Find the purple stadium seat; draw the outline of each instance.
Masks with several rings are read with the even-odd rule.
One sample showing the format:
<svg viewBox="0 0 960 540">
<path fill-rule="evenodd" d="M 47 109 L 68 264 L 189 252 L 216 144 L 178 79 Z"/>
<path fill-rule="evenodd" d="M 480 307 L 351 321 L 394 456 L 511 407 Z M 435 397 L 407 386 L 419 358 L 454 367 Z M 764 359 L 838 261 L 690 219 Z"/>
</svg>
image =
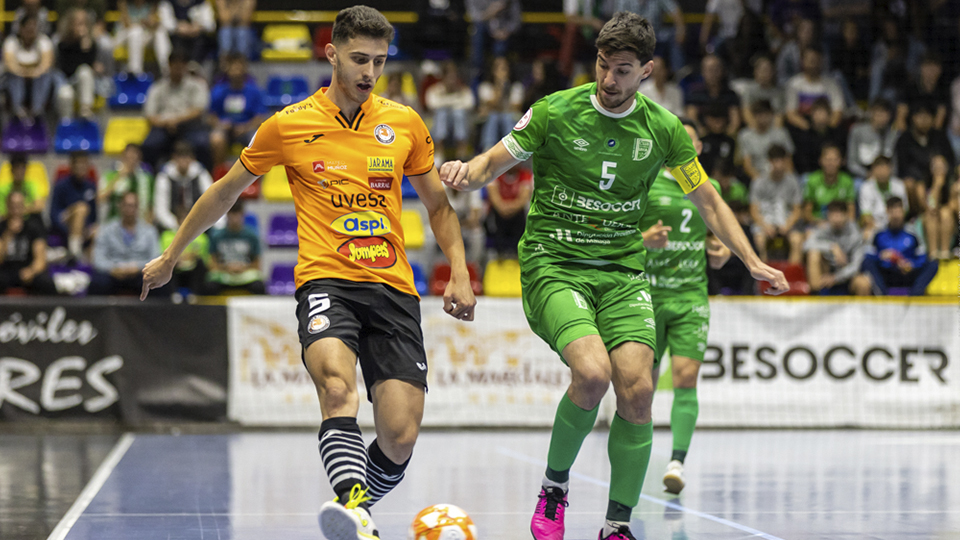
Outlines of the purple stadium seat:
<svg viewBox="0 0 960 540">
<path fill-rule="evenodd" d="M 25 126 L 19 119 L 14 118 L 6 127 L 0 140 L 0 150 L 5 153 L 23 152 L 33 154 L 39 154 L 46 153 L 49 147 L 49 143 L 45 126 L 43 121 L 39 121 L 30 126 Z"/>
<path fill-rule="evenodd" d="M 294 264 L 278 263 L 272 269 L 270 280 L 267 286 L 267 292 L 271 295 L 280 295 L 291 296 L 295 293 L 296 287 L 294 279 Z"/>
<path fill-rule="evenodd" d="M 270 247 L 294 247 L 298 246 L 297 227 L 297 219 L 295 214 L 276 214 L 271 217 L 267 235 L 267 242 Z"/>
</svg>

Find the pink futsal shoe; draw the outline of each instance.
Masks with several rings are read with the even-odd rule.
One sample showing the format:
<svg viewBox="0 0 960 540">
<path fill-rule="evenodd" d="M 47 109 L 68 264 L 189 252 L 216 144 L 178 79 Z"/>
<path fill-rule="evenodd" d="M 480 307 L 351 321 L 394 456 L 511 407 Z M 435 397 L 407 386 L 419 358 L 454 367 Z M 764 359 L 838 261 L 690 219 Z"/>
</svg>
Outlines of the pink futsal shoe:
<svg viewBox="0 0 960 540">
<path fill-rule="evenodd" d="M 564 519 L 565 509 L 568 505 L 566 493 L 559 487 L 541 488 L 537 506 L 531 522 L 531 532 L 535 540 L 563 540 L 564 534 Z"/>
</svg>

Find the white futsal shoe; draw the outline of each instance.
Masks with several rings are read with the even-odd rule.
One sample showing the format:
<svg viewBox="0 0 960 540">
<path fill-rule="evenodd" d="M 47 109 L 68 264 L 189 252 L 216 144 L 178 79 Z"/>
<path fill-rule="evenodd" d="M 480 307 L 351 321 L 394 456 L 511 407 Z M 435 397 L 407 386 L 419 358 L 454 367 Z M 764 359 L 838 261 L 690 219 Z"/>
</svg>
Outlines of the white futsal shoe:
<svg viewBox="0 0 960 540">
<path fill-rule="evenodd" d="M 667 492 L 674 494 L 680 494 L 685 485 L 683 464 L 677 460 L 673 460 L 668 464 L 666 472 L 663 478 L 663 482 Z"/>
<path fill-rule="evenodd" d="M 358 483 L 352 488 L 349 501 L 345 504 L 341 504 L 338 499 L 324 503 L 320 509 L 319 519 L 321 530 L 327 540 L 380 540 L 378 531 L 368 511 L 357 505 L 370 499 Z"/>
</svg>

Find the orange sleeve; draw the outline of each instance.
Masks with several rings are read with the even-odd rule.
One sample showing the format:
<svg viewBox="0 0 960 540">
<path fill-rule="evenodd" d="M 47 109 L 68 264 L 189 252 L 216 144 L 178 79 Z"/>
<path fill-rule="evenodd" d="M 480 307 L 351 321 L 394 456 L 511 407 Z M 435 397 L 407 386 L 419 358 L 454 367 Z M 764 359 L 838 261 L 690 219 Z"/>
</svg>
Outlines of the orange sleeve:
<svg viewBox="0 0 960 540">
<path fill-rule="evenodd" d="M 408 108 L 410 119 L 409 131 L 411 136 L 414 139 L 412 149 L 404 165 L 404 173 L 408 176 L 418 176 L 430 172 L 434 166 L 434 143 L 429 131 L 420 116 L 412 109 Z"/>
<path fill-rule="evenodd" d="M 243 149 L 240 159 L 243 166 L 252 174 L 259 176 L 266 174 L 273 167 L 283 163 L 283 144 L 278 125 L 278 115 L 275 114 L 261 124 L 249 145 Z"/>
</svg>

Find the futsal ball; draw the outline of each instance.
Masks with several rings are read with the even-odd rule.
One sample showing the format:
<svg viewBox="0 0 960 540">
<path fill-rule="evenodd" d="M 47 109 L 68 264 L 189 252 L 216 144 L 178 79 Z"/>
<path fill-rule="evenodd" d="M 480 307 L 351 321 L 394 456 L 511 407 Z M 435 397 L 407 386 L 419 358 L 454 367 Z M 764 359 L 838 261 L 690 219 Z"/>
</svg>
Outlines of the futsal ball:
<svg viewBox="0 0 960 540">
<path fill-rule="evenodd" d="M 467 513 L 459 507 L 448 504 L 438 504 L 424 509 L 418 513 L 410 527 L 407 540 L 477 540 L 476 527 Z"/>
</svg>

